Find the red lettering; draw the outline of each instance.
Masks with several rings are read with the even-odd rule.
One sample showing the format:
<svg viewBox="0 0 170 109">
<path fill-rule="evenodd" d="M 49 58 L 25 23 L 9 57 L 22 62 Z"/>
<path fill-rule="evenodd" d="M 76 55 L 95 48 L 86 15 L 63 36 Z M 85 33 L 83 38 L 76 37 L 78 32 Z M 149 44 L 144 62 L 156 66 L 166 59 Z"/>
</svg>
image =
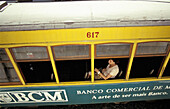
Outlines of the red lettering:
<svg viewBox="0 0 170 109">
<path fill-rule="evenodd" d="M 90 38 L 91 36 L 91 32 L 87 32 L 87 38 Z"/>
<path fill-rule="evenodd" d="M 99 32 L 87 32 L 87 38 L 98 38 L 99 34 Z"/>
<path fill-rule="evenodd" d="M 95 32 L 96 36 L 96 38 L 98 38 L 99 32 Z"/>
</svg>

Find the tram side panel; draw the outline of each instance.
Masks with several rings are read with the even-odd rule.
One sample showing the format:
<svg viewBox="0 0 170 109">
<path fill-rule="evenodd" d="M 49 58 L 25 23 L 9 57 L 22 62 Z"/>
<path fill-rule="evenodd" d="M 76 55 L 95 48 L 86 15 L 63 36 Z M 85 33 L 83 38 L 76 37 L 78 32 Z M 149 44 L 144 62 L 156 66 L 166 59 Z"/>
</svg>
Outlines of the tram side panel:
<svg viewBox="0 0 170 109">
<path fill-rule="evenodd" d="M 24 106 L 45 105 L 58 105 L 85 104 L 100 103 L 119 102 L 132 101 L 147 100 L 166 99 L 170 99 L 170 89 L 169 80 L 165 80 L 163 81 L 159 81 L 141 82 L 121 83 L 107 84 L 87 85 L 62 86 L 58 86 L 38 87 L 26 87 L 5 88 L 1 88 L 0 91 L 0 105 L 1 107 L 12 106 Z"/>
</svg>

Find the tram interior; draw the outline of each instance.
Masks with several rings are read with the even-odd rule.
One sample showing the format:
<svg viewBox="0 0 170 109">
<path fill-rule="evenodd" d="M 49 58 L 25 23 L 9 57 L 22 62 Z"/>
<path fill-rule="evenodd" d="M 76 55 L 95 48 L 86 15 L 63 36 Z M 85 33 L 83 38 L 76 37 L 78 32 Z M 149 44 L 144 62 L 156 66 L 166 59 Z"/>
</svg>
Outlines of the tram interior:
<svg viewBox="0 0 170 109">
<path fill-rule="evenodd" d="M 117 61 L 117 63 L 119 67 L 119 72 L 117 76 L 116 75 L 115 79 L 125 79 L 126 72 L 128 64 L 129 58 L 118 58 L 120 59 L 116 58 L 118 59 L 113 59 L 116 63 Z M 101 68 L 99 69 L 103 68 L 102 69 L 107 67 L 108 63 L 108 60 L 110 59 L 96 59 L 95 62 L 95 68 Z"/>
<path fill-rule="evenodd" d="M 91 60 L 89 59 L 87 60 L 70 60 L 60 61 L 56 61 L 57 72 L 58 72 L 59 79 L 61 82 L 70 81 L 80 81 L 84 80 L 85 73 L 91 70 Z"/>
<path fill-rule="evenodd" d="M 91 70 L 91 61 L 90 59 L 88 60 L 74 60 L 60 61 L 56 61 L 56 65 L 59 78 L 59 79 L 61 82 L 70 81 L 75 81 L 90 80 L 90 77 L 89 79 L 85 79 L 84 77 L 86 72 L 92 71 Z M 116 59 L 120 62 L 119 63 L 118 65 L 120 70 L 124 72 L 118 77 L 115 78 L 118 78 L 124 79 L 125 78 L 125 74 L 128 63 L 129 58 L 123 58 L 125 59 L 121 58 L 123 59 Z M 95 68 L 106 68 L 108 64 L 108 59 L 95 59 Z"/>
<path fill-rule="evenodd" d="M 164 56 L 158 56 L 156 57 L 135 57 L 133 62 L 131 71 L 130 76 L 130 78 L 138 78 L 153 77 L 158 77 L 159 74 L 158 73 L 162 64 L 163 60 L 164 60 Z"/>
<path fill-rule="evenodd" d="M 50 61 L 44 61 L 42 62 L 18 62 L 19 67 L 21 70 L 24 76 L 27 83 L 31 83 L 46 82 L 54 82 L 56 81 L 54 76 L 53 79 L 51 76 L 53 75 L 53 71 L 52 66 Z"/>
<path fill-rule="evenodd" d="M 92 60 L 88 59 L 80 60 L 68 60 L 56 61 L 56 65 L 59 78 L 60 82 L 75 81 L 80 81 L 89 80 L 90 82 L 90 77 L 89 79 L 85 79 L 84 77 L 86 72 L 92 71 L 91 70 L 91 61 Z M 45 61 L 41 62 L 18 62 L 18 65 L 22 72 L 24 76 L 27 83 L 49 82 L 54 82 L 56 81 L 54 76 L 52 66 L 50 61 Z M 159 69 L 164 59 L 164 56 L 158 56 L 156 57 L 135 57 L 133 62 L 131 71 L 130 76 L 130 78 L 138 78 L 153 77 L 157 77 L 158 75 Z M 120 76 L 116 76 L 116 79 L 125 79 L 126 72 L 129 60 L 129 58 L 118 58 L 120 59 L 115 59 L 113 60 L 118 61 L 119 70 L 123 72 Z M 95 68 L 106 68 L 106 67 L 108 64 L 108 59 L 95 59 Z M 169 62 L 168 65 L 163 76 L 169 76 L 169 73 L 167 73 L 169 70 Z M 51 77 L 53 74 L 53 78 Z"/>
<path fill-rule="evenodd" d="M 59 77 L 59 81 L 61 82 L 74 81 L 78 81 L 89 80 L 90 82 L 90 77 L 89 79 L 85 79 L 84 77 L 86 72 L 92 71 L 91 70 L 91 60 L 89 59 L 83 60 L 68 60 L 56 61 L 57 72 Z M 51 76 L 53 73 L 52 66 L 50 62 L 46 61 L 44 62 L 18 62 L 18 64 L 22 72 L 23 73 L 27 83 L 31 83 L 46 82 L 53 82 L 55 81 L 54 76 L 52 80 Z M 118 77 L 115 78 L 118 78 L 125 79 L 125 74 L 127 67 L 129 58 L 121 58 L 119 59 L 115 59 L 119 61 L 118 65 L 120 70 L 124 72 Z M 95 68 L 106 68 L 108 64 L 108 59 L 95 59 Z"/>
</svg>

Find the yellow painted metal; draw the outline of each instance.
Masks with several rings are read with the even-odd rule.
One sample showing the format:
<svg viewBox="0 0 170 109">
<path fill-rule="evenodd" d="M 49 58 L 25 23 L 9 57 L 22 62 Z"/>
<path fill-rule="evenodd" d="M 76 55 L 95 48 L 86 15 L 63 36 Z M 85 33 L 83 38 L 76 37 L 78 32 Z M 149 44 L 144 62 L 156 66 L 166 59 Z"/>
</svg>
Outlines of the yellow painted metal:
<svg viewBox="0 0 170 109">
<path fill-rule="evenodd" d="M 53 70 L 55 77 L 57 83 L 59 84 L 58 72 L 57 74 L 57 72 L 55 63 L 52 51 L 51 46 L 48 46 L 48 50 L 51 62 Z"/>
<path fill-rule="evenodd" d="M 134 43 L 133 46 L 130 58 L 127 71 L 126 76 L 126 80 L 129 80 L 130 71 L 131 71 L 132 64 L 136 51 L 137 43 Z"/>
<path fill-rule="evenodd" d="M 0 44 L 23 44 L 27 43 L 34 44 L 39 43 L 43 44 L 48 43 L 60 43 L 61 45 L 61 42 L 74 42 L 79 41 L 77 42 L 92 41 L 97 41 L 112 40 L 116 41 L 121 40 L 128 40 L 155 39 L 170 38 L 170 26 L 147 26 L 143 27 L 115 27 L 95 28 L 87 28 L 69 29 L 65 29 L 49 30 L 45 30 L 25 31 L 16 31 L 4 32 L 0 32 Z M 96 37 L 92 38 L 93 37 L 88 38 L 87 36 L 87 32 L 99 32 L 97 39 Z"/>
<path fill-rule="evenodd" d="M 14 68 L 22 84 L 25 85 L 25 82 L 19 70 L 17 65 L 14 60 L 8 48 L 5 48 L 5 50 Z"/>
<path fill-rule="evenodd" d="M 154 81 L 159 81 L 168 80 L 170 79 L 166 77 L 161 79 L 157 79 L 156 77 L 154 78 L 155 77 L 151 77 L 149 78 L 137 78 L 131 79 L 128 81 L 123 80 L 125 79 L 108 80 L 99 80 L 92 83 L 93 82 L 88 81 L 84 81 L 68 82 L 60 82 L 60 84 L 56 84 L 56 82 L 42 83 L 27 83 L 27 85 L 12 85 L 4 86 L 0 86 L 0 88 L 4 88 L 17 87 L 37 87 L 52 86 L 64 86 L 79 85 L 90 85 L 105 84 L 120 83 L 126 83 L 139 82 Z"/>
<path fill-rule="evenodd" d="M 167 65 L 170 58 L 170 51 L 164 62 L 162 68 L 158 77 L 160 79 L 161 79 L 164 71 Z"/>
<path fill-rule="evenodd" d="M 156 41 L 154 42 L 161 41 L 170 41 L 170 38 L 166 38 L 154 39 L 131 39 L 127 40 L 127 39 L 122 40 L 124 39 L 120 40 L 114 40 L 114 36 L 113 39 L 107 40 L 98 40 L 96 41 L 95 39 L 90 41 L 84 41 L 86 40 L 82 41 L 73 41 L 75 42 L 71 41 L 57 42 L 40 43 L 22 43 L 10 44 L 12 43 L 6 44 L 1 44 L 0 42 L 0 48 L 10 48 L 15 47 L 30 46 L 55 46 L 59 45 L 74 44 L 95 44 L 110 43 L 132 43 L 136 42 L 138 43 L 145 42 Z M 1 43 L 1 39 L 0 41 Z"/>
<path fill-rule="evenodd" d="M 57 42 L 40 43 L 24 43 L 20 44 L 22 43 L 13 44 L 9 43 L 10 44 L 0 44 L 0 48 L 10 48 L 15 47 L 30 46 L 55 46 L 59 45 L 74 44 L 95 44 L 110 43 L 133 43 L 135 42 L 140 43 L 145 42 L 156 41 L 154 42 L 161 41 L 170 41 L 170 37 L 168 40 L 168 38 L 152 39 L 136 39 L 132 40 L 134 39 L 129 40 L 123 39 L 125 40 L 121 39 L 123 40 L 114 40 L 114 36 L 113 39 L 107 40 L 100 40 L 96 41 L 95 39 L 90 41 L 84 41 L 86 40 L 82 41 L 73 41 L 75 42 L 71 41 Z"/>
<path fill-rule="evenodd" d="M 94 44 L 92 44 L 91 47 L 91 81 L 93 84 L 94 80 Z"/>
</svg>

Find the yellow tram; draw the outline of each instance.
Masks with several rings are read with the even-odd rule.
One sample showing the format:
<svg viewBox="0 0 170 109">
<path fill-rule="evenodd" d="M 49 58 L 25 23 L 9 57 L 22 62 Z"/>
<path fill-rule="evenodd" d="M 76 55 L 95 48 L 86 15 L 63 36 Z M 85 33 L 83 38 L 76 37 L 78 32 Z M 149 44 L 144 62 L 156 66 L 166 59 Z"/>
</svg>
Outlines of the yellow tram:
<svg viewBox="0 0 170 109">
<path fill-rule="evenodd" d="M 170 6 L 169 2 L 143 1 L 80 1 L 78 2 L 24 3 L 9 3 L 1 9 L 0 14 L 0 106 L 4 107 L 9 106 L 47 105 L 89 104 L 90 103 L 120 102 L 127 101 L 163 99 L 170 99 L 170 65 L 169 61 L 170 55 L 170 16 L 169 12 Z M 103 68 L 107 66 L 108 59 L 113 59 L 119 61 L 118 66 L 121 73 L 114 79 L 107 80 L 99 79 L 95 79 L 95 75 L 94 68 Z M 90 78 L 85 78 L 85 74 L 90 71 L 92 72 Z M 2 4 L 6 2 L 1 2 Z"/>
</svg>

